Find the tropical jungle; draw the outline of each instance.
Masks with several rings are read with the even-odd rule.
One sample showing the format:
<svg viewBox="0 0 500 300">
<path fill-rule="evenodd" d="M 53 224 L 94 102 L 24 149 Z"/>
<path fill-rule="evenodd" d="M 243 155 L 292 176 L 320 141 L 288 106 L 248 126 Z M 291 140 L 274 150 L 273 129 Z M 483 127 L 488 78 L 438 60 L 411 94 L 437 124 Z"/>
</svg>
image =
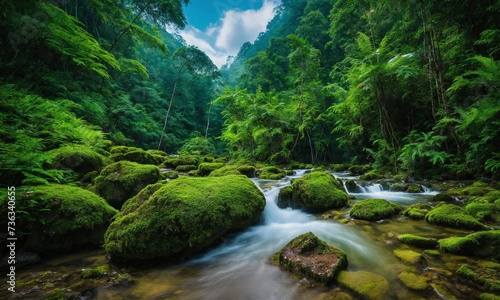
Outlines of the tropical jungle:
<svg viewBox="0 0 500 300">
<path fill-rule="evenodd" d="M 205 53 L 168 28 L 182 29 L 188 25 L 184 11 L 190 0 L 3 0 L 0 21 L 0 265 L 2 272 L 1 299 L 394 299 L 500 299 L 500 2 L 496 0 L 281 0 L 271 21 L 255 41 L 246 42 L 220 69 Z"/>
</svg>

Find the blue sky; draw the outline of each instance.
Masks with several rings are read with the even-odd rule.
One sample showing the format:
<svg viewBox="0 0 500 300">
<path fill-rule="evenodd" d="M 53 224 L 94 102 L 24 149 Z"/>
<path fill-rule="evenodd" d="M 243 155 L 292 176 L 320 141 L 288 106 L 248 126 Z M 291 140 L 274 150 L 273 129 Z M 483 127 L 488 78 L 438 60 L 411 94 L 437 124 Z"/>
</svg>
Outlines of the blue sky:
<svg viewBox="0 0 500 300">
<path fill-rule="evenodd" d="M 225 63 L 229 55 L 236 55 L 242 44 L 248 41 L 253 42 L 260 32 L 265 31 L 267 23 L 274 17 L 274 8 L 280 4 L 280 0 L 191 0 L 189 5 L 184 9 L 184 13 L 187 19 L 188 23 L 185 29 L 177 32 L 183 37 L 187 44 L 196 46 L 207 54 L 218 67 Z"/>
</svg>

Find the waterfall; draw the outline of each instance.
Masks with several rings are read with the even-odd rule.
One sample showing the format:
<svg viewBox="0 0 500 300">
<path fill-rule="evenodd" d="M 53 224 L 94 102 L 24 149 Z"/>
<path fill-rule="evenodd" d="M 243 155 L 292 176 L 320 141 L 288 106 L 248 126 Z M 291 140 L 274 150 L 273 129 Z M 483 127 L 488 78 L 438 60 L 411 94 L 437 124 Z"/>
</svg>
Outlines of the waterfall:
<svg viewBox="0 0 500 300">
<path fill-rule="evenodd" d="M 359 190 L 361 194 L 362 193 L 376 193 L 381 192 L 384 190 L 382 185 L 380 184 L 374 184 L 367 186 L 362 186 L 358 184 L 356 184 L 357 190 Z"/>
</svg>

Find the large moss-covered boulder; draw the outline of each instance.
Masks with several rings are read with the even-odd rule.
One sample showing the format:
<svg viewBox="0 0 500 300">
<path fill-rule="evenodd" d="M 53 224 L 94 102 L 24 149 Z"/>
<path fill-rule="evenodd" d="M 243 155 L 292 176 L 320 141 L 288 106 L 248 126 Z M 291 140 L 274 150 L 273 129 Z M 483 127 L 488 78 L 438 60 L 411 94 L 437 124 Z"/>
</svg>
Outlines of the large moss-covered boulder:
<svg viewBox="0 0 500 300">
<path fill-rule="evenodd" d="M 180 165 L 193 165 L 198 166 L 202 158 L 198 156 L 194 155 L 174 155 L 167 157 L 163 164 L 165 167 L 170 168 L 175 168 Z"/>
<path fill-rule="evenodd" d="M 404 210 L 402 213 L 403 215 L 416 220 L 420 220 L 424 219 L 426 214 L 432 209 L 429 205 L 422 203 L 419 203 L 412 205 Z"/>
<path fill-rule="evenodd" d="M 301 208 L 307 211 L 314 212 L 323 212 L 332 209 L 345 207 L 348 203 L 348 196 L 343 187 L 332 175 L 324 171 L 317 171 L 306 175 L 301 178 L 295 179 L 292 183 L 292 205 L 296 208 Z"/>
<path fill-rule="evenodd" d="M 299 236 L 292 240 L 278 253 L 279 259 L 279 264 L 291 272 L 298 274 L 314 281 L 326 284 L 332 283 L 336 278 L 339 272 L 347 268 L 347 258 L 344 252 L 334 247 L 327 244 L 312 233 L 312 231 Z"/>
<path fill-rule="evenodd" d="M 149 186 L 145 192 L 130 200 L 124 205 L 124 209 L 110 226 L 105 236 L 105 249 L 113 260 L 118 262 L 129 261 L 149 261 L 158 259 L 172 261 L 188 257 L 220 242 L 225 234 L 242 230 L 259 219 L 265 205 L 265 199 L 263 194 L 252 181 L 245 176 L 239 175 L 231 175 L 222 177 L 182 177 L 168 182 L 162 186 L 157 185 Z"/>
<path fill-rule="evenodd" d="M 286 176 L 286 172 L 282 169 L 274 166 L 267 166 L 261 169 L 258 176 L 261 180 L 262 179 L 279 180 Z"/>
<path fill-rule="evenodd" d="M 66 146 L 52 150 L 47 154 L 51 157 L 52 163 L 51 167 L 55 169 L 69 169 L 81 174 L 85 174 L 92 171 L 100 171 L 110 160 L 88 147 L 77 145 L 73 145 L 71 146 Z"/>
<path fill-rule="evenodd" d="M 354 272 L 346 271 L 341 271 L 337 279 L 339 285 L 355 293 L 361 299 L 379 300 L 392 299 L 394 296 L 389 283 L 386 278 L 381 275 L 365 271 L 358 271 Z"/>
<path fill-rule="evenodd" d="M 438 241 L 440 249 L 443 251 L 459 255 L 467 255 L 485 258 L 492 258 L 500 262 L 500 230 L 491 230 L 489 231 L 483 231 L 470 234 L 464 237 L 449 237 Z"/>
<path fill-rule="evenodd" d="M 151 153 L 140 148 L 135 147 L 121 146 L 116 146 L 111 148 L 110 153 L 110 159 L 116 162 L 124 160 L 135 162 L 142 164 L 150 164 L 155 165 L 159 164 L 158 161 L 158 157 L 156 157 Z"/>
<path fill-rule="evenodd" d="M 23 245 L 26 250 L 41 254 L 72 250 L 91 245 L 102 245 L 104 233 L 117 211 L 108 204 L 105 200 L 91 192 L 81 188 L 62 185 L 45 185 L 35 187 L 23 188 L 16 193 L 16 235 L 19 239 L 17 245 Z M 6 203 L 0 209 L 2 215 L 7 216 Z M 5 229 L 7 219 L 3 218 L 1 223 L 5 222 Z"/>
<path fill-rule="evenodd" d="M 144 165 L 128 161 L 121 161 L 108 166 L 102 170 L 99 176 L 94 179 L 93 191 L 108 201 L 109 204 L 116 208 L 120 208 L 126 200 L 134 196 L 146 186 L 156 182 L 160 179 L 160 171 L 158 167 L 151 165 Z"/>
<path fill-rule="evenodd" d="M 463 209 L 461 207 L 451 204 L 443 204 L 439 205 L 432 210 L 426 214 L 425 219 L 430 223 L 463 229 L 480 230 L 485 230 L 490 228 L 481 223 Z"/>
<path fill-rule="evenodd" d="M 197 175 L 202 176 L 206 176 L 210 175 L 213 171 L 221 168 L 224 167 L 224 163 L 214 162 L 212 163 L 201 163 L 198 167 Z"/>
<path fill-rule="evenodd" d="M 375 221 L 383 219 L 389 218 L 399 213 L 403 209 L 399 205 L 388 201 L 384 199 L 368 199 L 359 201 L 354 204 L 350 212 L 350 216 L 354 218 L 359 219 L 371 221 Z"/>
<path fill-rule="evenodd" d="M 209 177 L 217 177 L 229 175 L 244 175 L 248 177 L 253 177 L 255 173 L 255 167 L 254 167 L 250 165 L 226 165 L 222 167 L 217 169 L 216 169 L 210 173 Z"/>
</svg>

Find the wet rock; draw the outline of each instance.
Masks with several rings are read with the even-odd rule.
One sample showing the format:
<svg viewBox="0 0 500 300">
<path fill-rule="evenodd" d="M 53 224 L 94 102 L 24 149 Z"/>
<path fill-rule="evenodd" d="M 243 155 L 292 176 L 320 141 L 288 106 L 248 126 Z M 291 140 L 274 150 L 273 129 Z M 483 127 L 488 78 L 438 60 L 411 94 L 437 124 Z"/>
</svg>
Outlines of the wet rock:
<svg viewBox="0 0 500 300">
<path fill-rule="evenodd" d="M 441 202 L 452 203 L 458 201 L 456 200 L 456 196 L 457 195 L 446 192 L 442 193 L 440 193 L 433 196 L 429 199 L 429 201 L 434 202 Z"/>
<path fill-rule="evenodd" d="M 410 264 L 417 264 L 422 259 L 422 255 L 412 250 L 395 249 L 393 252 L 399 259 L 405 263 Z"/>
<path fill-rule="evenodd" d="M 382 300 L 389 299 L 394 296 L 390 286 L 388 281 L 381 275 L 369 272 L 363 271 L 352 272 L 346 271 L 342 271 L 339 275 L 337 280 L 339 285 L 353 292 L 363 299 L 378 300 Z"/>
<path fill-rule="evenodd" d="M 403 272 L 398 275 L 398 277 L 404 285 L 410 289 L 415 290 L 421 291 L 425 290 L 429 287 L 428 283 L 428 279 L 426 277 L 417 275 L 417 274 L 410 272 Z"/>
<path fill-rule="evenodd" d="M 485 231 L 473 233 L 463 237 L 449 237 L 438 241 L 440 250 L 458 255 L 468 255 L 485 258 L 492 258 L 498 261 L 500 260 L 500 243 L 500 230 L 492 230 L 490 231 Z"/>
<path fill-rule="evenodd" d="M 404 234 L 399 236 L 398 235 L 398 240 L 402 243 L 406 244 L 420 248 L 434 248 L 438 245 L 437 240 L 431 238 L 427 238 L 415 235 L 409 234 Z"/>
<path fill-rule="evenodd" d="M 465 210 L 458 206 L 451 204 L 443 204 L 438 206 L 425 215 L 425 219 L 430 223 L 458 228 L 462 229 L 483 230 L 489 229 L 489 227 L 483 224 L 478 221 L 472 216 L 468 214 Z"/>
<path fill-rule="evenodd" d="M 326 284 L 332 283 L 335 279 L 340 271 L 347 268 L 347 257 L 342 251 L 325 243 L 312 233 L 310 232 L 301 235 L 291 241 L 278 253 L 279 257 L 279 264 L 291 272 L 298 274 L 314 281 Z"/>
<path fill-rule="evenodd" d="M 134 162 L 126 161 L 121 161 L 110 165 L 103 169 L 98 177 L 94 179 L 94 184 L 90 189 L 105 199 L 112 206 L 116 208 L 120 208 L 126 200 L 134 196 L 146 186 L 156 182 L 160 179 L 160 171 L 158 167 L 151 165 L 142 165 Z"/>
<path fill-rule="evenodd" d="M 347 179 L 345 183 L 345 186 L 349 192 L 354 193 L 358 192 L 357 189 L 357 185 L 355 181 L 351 179 Z"/>
<path fill-rule="evenodd" d="M 366 199 L 368 200 L 357 201 L 353 206 L 350 212 L 350 216 L 354 218 L 359 219 L 371 221 L 375 221 L 391 217 L 399 213 L 403 209 L 398 205 L 383 199 Z"/>
<path fill-rule="evenodd" d="M 222 177 L 181 177 L 161 185 L 151 185 L 141 196 L 130 199 L 124 206 L 123 210 L 109 227 L 105 237 L 105 249 L 113 260 L 117 262 L 147 262 L 155 259 L 171 261 L 177 261 L 195 254 L 221 242 L 224 235 L 231 232 L 242 230 L 259 219 L 265 205 L 265 199 L 263 194 L 251 180 L 242 175 L 231 175 Z"/>
<path fill-rule="evenodd" d="M 285 208 L 290 207 L 294 208 L 293 205 L 292 200 L 292 196 L 293 190 L 291 186 L 287 186 L 280 189 L 278 196 L 277 206 L 281 208 Z"/>
<path fill-rule="evenodd" d="M 292 207 L 297 208 L 301 208 L 307 211 L 316 213 L 326 211 L 330 209 L 341 208 L 347 206 L 348 202 L 348 196 L 340 182 L 339 184 L 332 175 L 324 171 L 315 171 L 308 174 L 301 178 L 295 179 L 292 183 Z"/>
<path fill-rule="evenodd" d="M 40 257 L 37 253 L 26 251 L 19 251 L 16 253 L 15 260 L 15 264 L 16 268 L 21 268 L 27 266 L 32 265 L 40 261 Z M 10 266 L 9 262 L 8 264 L 9 259 L 9 255 L 7 255 L 1 260 L 0 265 L 0 269 L 3 270 L 8 269 Z"/>
</svg>

